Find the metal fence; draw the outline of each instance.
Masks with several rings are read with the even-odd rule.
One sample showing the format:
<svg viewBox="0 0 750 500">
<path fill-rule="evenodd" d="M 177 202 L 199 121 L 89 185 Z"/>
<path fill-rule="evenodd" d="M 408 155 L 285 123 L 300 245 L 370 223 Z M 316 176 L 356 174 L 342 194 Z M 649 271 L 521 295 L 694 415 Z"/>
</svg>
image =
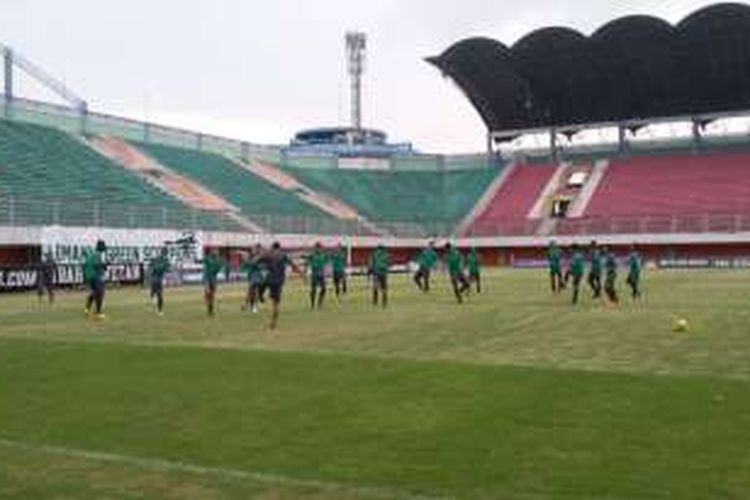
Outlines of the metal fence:
<svg viewBox="0 0 750 500">
<path fill-rule="evenodd" d="M 522 236 L 588 236 L 644 234 L 704 234 L 708 233 L 727 234 L 750 232 L 750 214 L 697 214 L 695 215 L 655 216 L 626 216 L 573 218 L 548 221 L 541 219 L 509 219 L 483 222 L 473 225 L 464 236 L 473 237 Z"/>
<path fill-rule="evenodd" d="M 0 93 L 0 114 L 5 119 L 37 124 L 55 128 L 76 134 L 93 134 L 110 135 L 129 140 L 158 143 L 182 148 L 203 150 L 245 159 L 250 157 L 279 162 L 281 156 L 280 147 L 259 144 L 173 127 L 100 113 L 90 112 L 84 113 L 66 106 L 19 98 L 8 101 Z"/>
<path fill-rule="evenodd" d="M 169 206 L 121 203 L 89 198 L 78 199 L 36 200 L 12 196 L 0 197 L 0 226 L 20 227 L 57 225 L 62 226 L 137 229 L 201 230 L 224 232 L 258 232 L 274 234 L 304 234 L 354 236 L 380 236 L 391 235 L 405 237 L 415 237 L 452 236 L 455 227 L 454 223 L 436 221 L 423 223 L 394 221 L 339 220 L 332 217 L 312 217 L 271 214 L 254 214 L 206 211 L 177 205 Z"/>
</svg>

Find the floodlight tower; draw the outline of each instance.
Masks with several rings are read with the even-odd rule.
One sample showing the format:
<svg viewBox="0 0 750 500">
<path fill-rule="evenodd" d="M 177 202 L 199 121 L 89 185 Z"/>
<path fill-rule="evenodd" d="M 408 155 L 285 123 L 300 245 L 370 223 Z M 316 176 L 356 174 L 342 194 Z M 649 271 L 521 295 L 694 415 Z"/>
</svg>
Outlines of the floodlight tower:
<svg viewBox="0 0 750 500">
<path fill-rule="evenodd" d="M 354 31 L 346 33 L 345 39 L 347 56 L 348 70 L 351 80 L 351 125 L 356 131 L 360 131 L 362 127 L 362 77 L 365 67 L 366 41 L 366 34 L 361 32 Z"/>
</svg>

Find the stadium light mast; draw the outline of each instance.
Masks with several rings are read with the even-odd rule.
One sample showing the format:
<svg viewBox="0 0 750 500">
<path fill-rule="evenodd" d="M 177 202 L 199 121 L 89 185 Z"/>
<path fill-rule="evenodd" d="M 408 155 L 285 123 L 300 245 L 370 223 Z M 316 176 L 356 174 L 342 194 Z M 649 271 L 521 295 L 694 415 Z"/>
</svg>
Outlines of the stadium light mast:
<svg viewBox="0 0 750 500">
<path fill-rule="evenodd" d="M 351 126 L 357 131 L 362 130 L 362 77 L 365 67 L 366 41 L 366 33 L 356 31 L 346 32 L 345 36 L 348 70 L 351 81 Z"/>
</svg>

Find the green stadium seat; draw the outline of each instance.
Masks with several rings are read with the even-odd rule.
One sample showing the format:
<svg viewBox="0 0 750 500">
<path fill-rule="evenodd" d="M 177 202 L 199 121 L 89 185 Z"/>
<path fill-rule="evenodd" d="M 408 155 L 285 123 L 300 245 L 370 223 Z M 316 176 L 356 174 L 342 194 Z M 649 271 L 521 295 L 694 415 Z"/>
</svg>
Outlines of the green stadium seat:
<svg viewBox="0 0 750 500">
<path fill-rule="evenodd" d="M 95 152 L 76 138 L 64 132 L 43 126 L 0 120 L 0 225 L 65 225 L 152 228 L 224 230 L 239 228 L 234 222 L 217 214 L 196 211 Z"/>
</svg>

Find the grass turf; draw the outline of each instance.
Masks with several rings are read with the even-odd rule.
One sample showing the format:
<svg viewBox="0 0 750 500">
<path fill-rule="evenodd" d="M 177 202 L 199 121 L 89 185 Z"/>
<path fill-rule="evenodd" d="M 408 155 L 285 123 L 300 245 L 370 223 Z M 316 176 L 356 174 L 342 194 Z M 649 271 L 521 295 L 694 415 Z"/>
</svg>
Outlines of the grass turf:
<svg viewBox="0 0 750 500">
<path fill-rule="evenodd" d="M 116 291 L 109 296 L 109 322 L 95 323 L 83 321 L 80 295 L 63 296 L 53 311 L 38 312 L 30 296 L 3 297 L 0 340 L 0 496 L 27 498 L 244 498 L 381 498 L 421 494 L 432 497 L 549 499 L 568 498 L 674 498 L 689 499 L 746 498 L 750 492 L 748 367 L 747 274 L 723 272 L 655 273 L 648 276 L 647 300 L 612 311 L 586 301 L 579 309 L 546 292 L 543 273 L 507 272 L 489 276 L 486 293 L 460 308 L 452 300 L 443 282 L 429 297 L 418 293 L 402 280 L 397 280 L 389 311 L 371 309 L 362 283 L 343 305 L 331 302 L 325 311 L 309 312 L 301 288 L 289 290 L 280 332 L 267 332 L 265 319 L 239 312 L 240 288 L 224 288 L 218 319 L 204 319 L 197 288 L 170 291 L 166 318 L 152 316 L 140 290 Z M 691 321 L 690 333 L 671 332 L 672 317 L 686 315 Z M 41 482 L 34 470 L 49 471 Z"/>
</svg>

